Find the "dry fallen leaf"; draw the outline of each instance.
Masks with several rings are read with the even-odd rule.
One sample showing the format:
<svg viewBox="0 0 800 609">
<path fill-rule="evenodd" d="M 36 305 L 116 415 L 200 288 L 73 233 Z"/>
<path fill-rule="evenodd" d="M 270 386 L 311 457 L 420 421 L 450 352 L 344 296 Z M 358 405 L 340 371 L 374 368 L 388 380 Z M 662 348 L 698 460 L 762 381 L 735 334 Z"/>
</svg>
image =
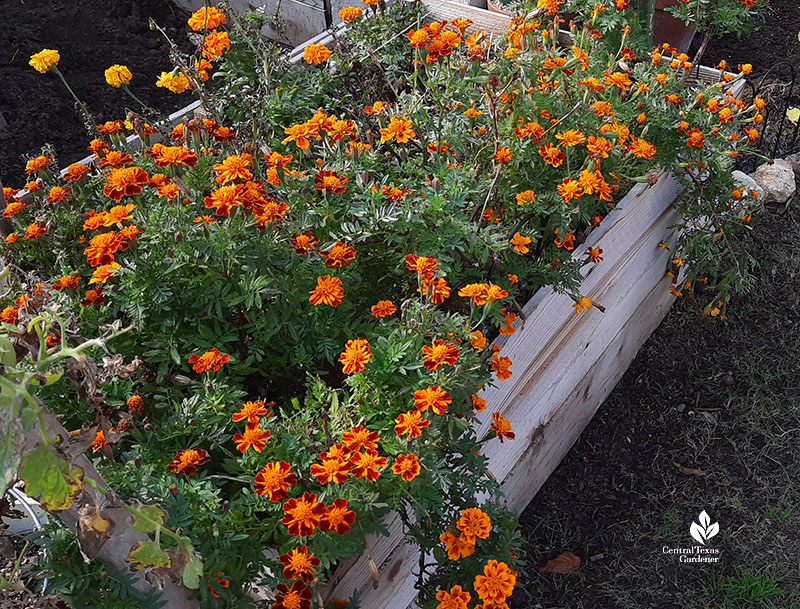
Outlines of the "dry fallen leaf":
<svg viewBox="0 0 800 609">
<path fill-rule="evenodd" d="M 700 477 L 704 477 L 707 473 L 704 471 L 699 469 L 686 467 L 674 461 L 673 464 L 682 474 L 695 476 Z"/>
<path fill-rule="evenodd" d="M 568 574 L 580 567 L 581 563 L 580 557 L 571 552 L 567 551 L 550 560 L 544 566 L 540 568 L 540 571 L 563 574 Z"/>
</svg>

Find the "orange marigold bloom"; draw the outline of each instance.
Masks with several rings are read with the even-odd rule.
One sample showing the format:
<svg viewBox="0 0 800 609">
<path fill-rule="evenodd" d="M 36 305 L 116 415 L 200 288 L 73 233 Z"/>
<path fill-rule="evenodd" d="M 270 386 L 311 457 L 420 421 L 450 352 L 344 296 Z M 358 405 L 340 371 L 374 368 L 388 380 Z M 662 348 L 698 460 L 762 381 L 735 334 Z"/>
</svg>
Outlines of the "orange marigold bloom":
<svg viewBox="0 0 800 609">
<path fill-rule="evenodd" d="M 212 192 L 210 196 L 204 198 L 204 203 L 206 208 L 214 208 L 217 216 L 229 216 L 233 208 L 243 205 L 242 190 L 239 185 L 228 185 L 223 186 Z"/>
<path fill-rule="evenodd" d="M 573 199 L 577 199 L 581 197 L 583 193 L 583 188 L 580 182 L 572 178 L 565 178 L 557 187 L 557 192 L 564 202 L 568 202 Z"/>
<path fill-rule="evenodd" d="M 276 600 L 272 605 L 272 609 L 310 609 L 312 594 L 311 589 L 301 581 L 295 581 L 291 587 L 281 583 L 276 586 Z"/>
<path fill-rule="evenodd" d="M 470 344 L 476 349 L 479 350 L 484 349 L 487 343 L 486 338 L 480 330 L 475 330 L 472 335 L 469 339 Z"/>
<path fill-rule="evenodd" d="M 657 151 L 656 147 L 652 143 L 637 137 L 633 137 L 629 150 L 633 153 L 633 155 L 639 158 L 643 158 L 649 160 L 653 159 Z"/>
<path fill-rule="evenodd" d="M 243 453 L 252 447 L 257 452 L 261 452 L 266 446 L 267 441 L 269 441 L 271 437 L 269 430 L 261 429 L 258 422 L 253 423 L 247 423 L 245 429 L 244 433 L 236 433 L 232 438 L 235 443 L 238 450 Z"/>
<path fill-rule="evenodd" d="M 133 159 L 131 155 L 126 152 L 116 150 L 112 150 L 107 152 L 101 161 L 99 167 L 103 169 L 110 167 L 115 167 L 121 165 L 127 165 L 133 163 Z"/>
<path fill-rule="evenodd" d="M 514 250 L 521 254 L 526 254 L 531 250 L 527 247 L 531 242 L 531 237 L 524 236 L 520 233 L 516 232 L 509 242 L 513 247 Z"/>
<path fill-rule="evenodd" d="M 193 30 L 198 31 L 202 29 L 213 29 L 225 23 L 225 16 L 222 10 L 216 7 L 210 6 L 208 7 L 202 7 L 193 13 L 190 17 L 187 23 Z"/>
<path fill-rule="evenodd" d="M 727 123 L 733 121 L 733 114 L 731 108 L 727 107 L 721 109 L 719 113 L 719 123 Z"/>
<path fill-rule="evenodd" d="M 95 269 L 89 283 L 90 285 L 98 283 L 105 284 L 108 279 L 112 278 L 115 274 L 113 271 L 122 267 L 117 263 L 115 262 L 110 264 L 100 266 Z"/>
<path fill-rule="evenodd" d="M 588 247 L 585 253 L 589 258 L 590 261 L 594 263 L 598 263 L 603 260 L 602 256 L 603 250 L 599 247 L 594 246 L 592 247 Z"/>
<path fill-rule="evenodd" d="M 349 181 L 347 177 L 340 175 L 333 171 L 321 170 L 316 173 L 314 177 L 314 185 L 315 189 L 328 193 L 343 194 L 346 190 L 345 184 Z"/>
<path fill-rule="evenodd" d="M 69 183 L 73 183 L 79 181 L 84 176 L 90 173 L 91 169 L 83 163 L 77 162 L 69 165 L 64 175 L 65 180 Z"/>
<path fill-rule="evenodd" d="M 444 302 L 444 300 L 450 296 L 451 289 L 444 278 L 435 278 L 430 280 L 422 280 L 422 284 L 430 298 L 431 302 L 434 304 L 440 304 Z"/>
<path fill-rule="evenodd" d="M 486 404 L 485 399 L 480 396 L 473 394 L 469 395 L 473 409 L 477 412 L 481 412 L 486 409 Z"/>
<path fill-rule="evenodd" d="M 305 492 L 302 497 L 295 498 L 291 498 L 283 505 L 284 515 L 281 522 L 287 526 L 289 535 L 307 537 L 312 535 L 315 529 L 320 526 L 320 519 L 325 513 L 325 505 L 321 502 L 317 501 L 317 497 L 316 493 Z"/>
<path fill-rule="evenodd" d="M 526 190 L 516 194 L 516 199 L 517 205 L 524 205 L 529 204 L 533 202 L 536 193 L 532 190 Z"/>
<path fill-rule="evenodd" d="M 46 201 L 51 202 L 58 203 L 63 201 L 69 198 L 70 194 L 70 189 L 65 187 L 59 186 L 52 186 L 49 192 L 49 195 L 46 199 Z"/>
<path fill-rule="evenodd" d="M 626 73 L 622 72 L 612 72 L 614 73 L 604 72 L 604 82 L 609 85 L 616 87 L 621 90 L 625 90 L 633 83 Z"/>
<path fill-rule="evenodd" d="M 9 305 L 3 309 L 0 313 L 0 320 L 9 324 L 17 324 L 20 306 L 14 305 Z"/>
<path fill-rule="evenodd" d="M 363 452 L 359 453 L 354 453 L 351 459 L 353 477 L 360 478 L 366 478 L 370 481 L 376 480 L 380 474 L 379 469 L 385 467 L 387 463 L 387 458 L 378 454 L 377 450 L 371 449 L 367 449 Z"/>
<path fill-rule="evenodd" d="M 499 604 L 504 603 L 506 598 L 511 596 L 516 583 L 516 576 L 511 570 L 505 562 L 499 562 L 496 560 L 489 560 L 483 570 L 483 574 L 475 577 L 473 586 L 480 599 L 486 603 L 490 603 Z"/>
<path fill-rule="evenodd" d="M 434 370 L 444 364 L 455 365 L 460 353 L 459 348 L 446 342 L 442 339 L 435 339 L 431 345 L 423 345 L 422 350 L 424 361 L 424 367 L 429 370 Z"/>
<path fill-rule="evenodd" d="M 400 143 L 406 143 L 416 136 L 411 121 L 406 117 L 399 117 L 390 117 L 389 125 L 385 128 L 380 128 L 381 139 L 381 143 L 395 139 Z"/>
<path fill-rule="evenodd" d="M 509 421 L 501 416 L 499 412 L 494 412 L 492 415 L 491 429 L 495 431 L 497 437 L 502 444 L 504 438 L 511 440 L 515 439 L 515 433 L 511 430 L 511 426 Z"/>
<path fill-rule="evenodd" d="M 303 59 L 309 64 L 320 64 L 327 60 L 333 53 L 323 44 L 310 43 L 304 48 Z"/>
<path fill-rule="evenodd" d="M 262 399 L 255 401 L 248 401 L 243 404 L 241 409 L 235 413 L 232 414 L 232 421 L 236 423 L 246 420 L 249 423 L 258 423 L 261 416 L 265 416 L 269 414 L 269 410 Z"/>
<path fill-rule="evenodd" d="M 144 401 L 141 396 L 137 394 L 132 394 L 126 401 L 126 405 L 131 415 L 135 416 L 142 413 L 145 407 Z"/>
<path fill-rule="evenodd" d="M 215 141 L 220 142 L 232 141 L 236 136 L 236 131 L 228 127 L 224 126 L 219 126 L 212 131 L 212 137 Z"/>
<path fill-rule="evenodd" d="M 343 535 L 350 531 L 350 527 L 356 520 L 356 512 L 348 509 L 348 501 L 343 498 L 337 498 L 325 511 L 321 518 L 320 527 L 321 531 L 334 531 L 341 535 Z"/>
<path fill-rule="evenodd" d="M 288 136 L 281 141 L 281 143 L 286 143 L 293 140 L 299 148 L 304 150 L 310 148 L 310 140 L 307 139 L 316 135 L 316 130 L 306 123 L 300 123 L 284 129 L 284 133 Z"/>
<path fill-rule="evenodd" d="M 555 168 L 561 166 L 566 158 L 566 155 L 554 145 L 549 143 L 539 147 L 538 152 L 545 162 Z"/>
<path fill-rule="evenodd" d="M 397 308 L 391 300 L 381 300 L 371 307 L 371 312 L 374 317 L 379 318 L 385 317 L 394 314 L 397 310 Z"/>
<path fill-rule="evenodd" d="M 312 231 L 305 231 L 307 232 L 291 236 L 290 239 L 291 246 L 297 254 L 305 255 L 315 248 L 316 244 L 319 242 L 319 238 L 313 235 Z"/>
<path fill-rule="evenodd" d="M 311 291 L 309 301 L 315 306 L 321 303 L 335 307 L 339 305 L 343 301 L 344 292 L 341 279 L 327 275 L 317 277 L 317 287 Z"/>
<path fill-rule="evenodd" d="M 371 430 L 361 425 L 358 425 L 343 433 L 341 439 L 347 451 L 353 453 L 362 449 L 373 450 L 377 449 L 378 445 L 379 435 L 377 431 Z"/>
<path fill-rule="evenodd" d="M 359 7 L 350 6 L 346 6 L 339 10 L 338 15 L 341 20 L 346 23 L 358 18 L 363 15 L 363 10 Z"/>
<path fill-rule="evenodd" d="M 53 155 L 41 155 L 27 161 L 26 165 L 25 170 L 27 174 L 37 173 L 48 168 L 48 164 L 53 160 Z"/>
<path fill-rule="evenodd" d="M 500 164 L 504 164 L 512 160 L 513 155 L 508 147 L 499 147 L 492 158 Z"/>
<path fill-rule="evenodd" d="M 223 51 L 231 49 L 229 36 L 227 32 L 214 30 L 207 34 L 202 43 L 202 56 L 207 60 L 212 61 L 222 55 Z"/>
<path fill-rule="evenodd" d="M 404 259 L 407 267 L 410 270 L 416 271 L 421 278 L 426 279 L 432 279 L 435 272 L 439 271 L 439 264 L 435 258 L 427 256 L 419 256 L 412 254 L 407 254 Z"/>
<path fill-rule="evenodd" d="M 250 180 L 254 176 L 250 170 L 253 164 L 253 158 L 251 154 L 243 153 L 242 154 L 232 155 L 226 158 L 220 163 L 214 165 L 212 172 L 216 173 L 216 180 L 218 183 L 225 184 L 237 179 Z"/>
<path fill-rule="evenodd" d="M 310 472 L 316 478 L 319 483 L 324 484 L 332 482 L 336 484 L 340 484 L 347 480 L 351 466 L 348 460 L 341 458 L 328 456 L 321 459 L 321 464 L 316 463 L 311 465 Z"/>
<path fill-rule="evenodd" d="M 85 294 L 85 298 L 82 302 L 83 306 L 99 306 L 106 300 L 102 286 L 97 288 L 87 290 Z"/>
<path fill-rule="evenodd" d="M 288 553 L 280 555 L 279 562 L 285 566 L 283 570 L 283 577 L 288 580 L 300 579 L 307 582 L 312 580 L 316 571 L 316 566 L 320 565 L 320 560 L 312 553 L 308 549 L 305 544 L 293 549 Z"/>
<path fill-rule="evenodd" d="M 704 144 L 704 135 L 703 131 L 698 128 L 694 128 L 687 132 L 687 138 L 686 145 L 690 147 L 695 147 L 702 148 Z"/>
<path fill-rule="evenodd" d="M 430 425 L 430 421 L 424 418 L 419 410 L 411 410 L 397 416 L 395 420 L 396 424 L 394 428 L 395 432 L 398 436 L 407 435 L 411 438 L 420 437 L 423 430 Z"/>
<path fill-rule="evenodd" d="M 475 550 L 475 537 L 469 537 L 463 534 L 455 535 L 451 529 L 442 533 L 439 540 L 444 543 L 450 560 L 458 560 L 463 557 L 467 557 L 473 554 Z"/>
<path fill-rule="evenodd" d="M 462 510 L 462 514 L 456 524 L 457 529 L 470 538 L 476 538 L 487 539 L 491 531 L 491 519 L 484 511 L 476 507 Z"/>
<path fill-rule="evenodd" d="M 192 365 L 195 372 L 200 373 L 205 371 L 216 372 L 225 364 L 229 361 L 229 354 L 221 353 L 218 348 L 207 349 L 202 356 L 193 355 L 188 358 L 188 363 Z"/>
<path fill-rule="evenodd" d="M 368 340 L 363 338 L 348 340 L 345 346 L 345 351 L 340 355 L 339 360 L 343 365 L 343 371 L 346 375 L 360 372 L 364 370 L 366 364 L 370 361 L 372 354 Z"/>
<path fill-rule="evenodd" d="M 12 232 L 7 235 L 5 239 L 5 243 L 9 245 L 14 243 L 21 237 L 20 233 L 14 232 Z"/>
<path fill-rule="evenodd" d="M 104 187 L 104 195 L 116 201 L 120 201 L 123 196 L 132 196 L 142 193 L 142 185 L 148 182 L 148 173 L 139 167 L 122 167 L 120 168 L 112 168 L 106 176 L 106 183 Z"/>
<path fill-rule="evenodd" d="M 569 129 L 555 135 L 556 139 L 560 141 L 560 143 L 568 147 L 573 147 L 586 142 L 586 136 L 580 131 L 573 129 Z"/>
<path fill-rule="evenodd" d="M 168 470 L 175 474 L 183 472 L 187 475 L 192 475 L 198 472 L 198 466 L 205 464 L 209 461 L 206 451 L 198 449 L 185 449 L 177 453 L 173 459 L 167 466 Z"/>
<path fill-rule="evenodd" d="M 428 386 L 426 389 L 418 390 L 414 392 L 414 405 L 417 410 L 421 412 L 425 412 L 430 408 L 438 415 L 442 415 L 447 409 L 452 400 L 448 392 L 444 390 L 439 386 Z"/>
<path fill-rule="evenodd" d="M 590 106 L 595 114 L 600 117 L 614 114 L 612 106 L 609 102 L 601 101 L 597 101 Z"/>
<path fill-rule="evenodd" d="M 608 152 L 612 149 L 613 145 L 610 141 L 603 137 L 588 136 L 587 150 L 594 155 L 604 158 L 608 158 Z"/>
<path fill-rule="evenodd" d="M 3 213 L 3 217 L 8 218 L 13 216 L 19 213 L 24 209 L 28 208 L 28 204 L 20 201 L 7 202 L 6 208 Z"/>
<path fill-rule="evenodd" d="M 224 571 L 217 571 L 216 575 L 213 577 L 215 584 L 222 588 L 229 588 L 230 584 L 230 580 L 224 576 Z M 215 590 L 211 583 L 211 577 L 205 576 L 206 584 L 210 594 L 216 598 L 221 598 L 220 594 Z"/>
<path fill-rule="evenodd" d="M 197 153 L 182 146 L 162 146 L 158 148 L 158 152 L 155 157 L 156 165 L 161 168 L 173 166 L 185 166 L 192 167 L 196 165 L 198 161 L 198 157 Z"/>
<path fill-rule="evenodd" d="M 61 277 L 56 281 L 52 285 L 52 289 L 59 291 L 66 289 L 73 289 L 77 288 L 79 280 L 81 279 L 81 276 L 76 274 L 68 274 Z"/>
<path fill-rule="evenodd" d="M 496 352 L 492 355 L 491 368 L 494 372 L 495 371 L 499 380 L 505 380 L 511 377 L 513 373 L 510 369 L 512 362 L 510 358 L 506 356 L 501 356 Z"/>
<path fill-rule="evenodd" d="M 405 454 L 401 453 L 396 456 L 392 469 L 393 473 L 400 475 L 402 479 L 409 482 L 421 473 L 421 466 L 417 456 L 411 453 Z"/>
<path fill-rule="evenodd" d="M 471 594 L 463 590 L 460 585 L 454 585 L 449 592 L 442 590 L 438 590 L 436 594 L 436 600 L 440 601 L 435 609 L 468 609 L 468 605 L 471 599 Z"/>
<path fill-rule="evenodd" d="M 38 223 L 33 223 L 26 226 L 25 238 L 35 241 L 46 234 L 47 230 L 46 226 L 42 224 Z"/>
<path fill-rule="evenodd" d="M 570 250 L 574 249 L 575 237 L 571 230 L 568 230 L 566 234 L 563 239 L 559 237 L 559 229 L 556 227 L 555 232 L 556 238 L 554 242 L 558 248 L 564 247 L 565 249 Z"/>
<path fill-rule="evenodd" d="M 131 220 L 133 210 L 136 209 L 136 205 L 131 203 L 130 204 L 114 206 L 109 211 L 102 214 L 102 226 L 109 227 L 126 220 Z"/>
<path fill-rule="evenodd" d="M 288 488 L 292 485 L 298 483 L 295 474 L 291 473 L 291 468 L 290 464 L 284 461 L 268 463 L 254 476 L 254 494 L 263 496 L 268 493 L 270 501 L 282 501 L 288 497 Z"/>
<path fill-rule="evenodd" d="M 318 251 L 318 253 L 324 260 L 325 266 L 340 268 L 346 266 L 350 266 L 350 261 L 356 257 L 356 250 L 351 246 L 337 240 L 326 252 Z"/>
<path fill-rule="evenodd" d="M 108 444 L 105 438 L 104 431 L 100 428 L 96 433 L 95 437 L 90 445 L 93 453 L 98 451 Z"/>
</svg>

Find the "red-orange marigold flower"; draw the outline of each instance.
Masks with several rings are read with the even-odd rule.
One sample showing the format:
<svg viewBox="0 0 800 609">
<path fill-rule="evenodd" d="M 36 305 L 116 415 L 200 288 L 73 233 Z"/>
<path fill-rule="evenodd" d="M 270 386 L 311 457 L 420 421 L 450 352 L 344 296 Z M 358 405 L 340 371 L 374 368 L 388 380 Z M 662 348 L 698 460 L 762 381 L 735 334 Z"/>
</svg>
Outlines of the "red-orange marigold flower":
<svg viewBox="0 0 800 609">
<path fill-rule="evenodd" d="M 205 464 L 209 461 L 206 451 L 199 449 L 185 449 L 177 453 L 173 459 L 167 466 L 168 470 L 176 474 L 183 472 L 187 475 L 192 475 L 198 472 L 198 466 Z"/>
<path fill-rule="evenodd" d="M 427 388 L 415 391 L 414 396 L 414 405 L 420 412 L 424 412 L 430 408 L 438 415 L 442 415 L 447 409 L 452 400 L 448 392 L 444 390 L 439 386 L 428 386 Z"/>
<path fill-rule="evenodd" d="M 249 423 L 258 423 L 261 416 L 269 415 L 269 411 L 263 400 L 259 400 L 255 401 L 248 401 L 243 404 L 241 409 L 232 415 L 232 421 L 237 423 L 245 420 Z"/>
<path fill-rule="evenodd" d="M 495 371 L 499 380 L 505 380 L 511 377 L 513 373 L 510 369 L 512 362 L 510 358 L 505 356 L 501 356 L 495 352 L 492 357 L 491 365 L 491 369 Z"/>
<path fill-rule="evenodd" d="M 347 480 L 351 467 L 350 463 L 346 460 L 338 458 L 329 457 L 327 458 L 322 458 L 321 463 L 315 463 L 310 466 L 310 473 L 316 478 L 319 483 L 324 484 L 332 483 L 337 484 L 341 484 Z"/>
<path fill-rule="evenodd" d="M 476 575 L 473 586 L 480 599 L 486 603 L 492 603 L 497 604 L 504 603 L 506 598 L 511 595 L 516 583 L 516 576 L 511 570 L 506 563 L 495 560 L 489 560 L 484 569 L 482 575 Z"/>
<path fill-rule="evenodd" d="M 83 306 L 100 306 L 106 299 L 104 295 L 104 291 L 102 287 L 99 287 L 94 289 L 90 289 L 85 292 L 85 298 L 82 302 Z"/>
<path fill-rule="evenodd" d="M 50 190 L 46 201 L 55 203 L 59 203 L 69 198 L 70 194 L 70 189 L 65 187 L 59 186 L 53 186 Z"/>
<path fill-rule="evenodd" d="M 421 437 L 423 429 L 427 428 L 430 424 L 429 420 L 425 419 L 419 410 L 411 410 L 397 416 L 395 420 L 396 424 L 394 428 L 395 432 L 398 436 L 407 435 L 411 438 Z"/>
<path fill-rule="evenodd" d="M 444 364 L 455 365 L 460 353 L 459 348 L 446 342 L 442 339 L 435 339 L 431 345 L 423 345 L 422 350 L 424 361 L 424 367 L 429 370 L 434 370 Z"/>
<path fill-rule="evenodd" d="M 81 279 L 81 276 L 76 274 L 68 274 L 61 277 L 56 281 L 52 285 L 52 289 L 59 291 L 66 289 L 73 289 L 77 288 L 79 280 Z"/>
<path fill-rule="evenodd" d="M 325 266 L 339 268 L 350 265 L 350 261 L 356 257 L 356 250 L 351 246 L 337 240 L 327 251 L 318 251 L 318 253 L 324 260 Z"/>
<path fill-rule="evenodd" d="M 345 185 L 348 181 L 348 177 L 340 175 L 333 171 L 325 170 L 321 170 L 314 175 L 314 188 L 327 193 L 342 194 L 347 190 Z"/>
<path fill-rule="evenodd" d="M 515 439 L 515 433 L 513 432 L 509 421 L 501 416 L 499 412 L 494 412 L 492 415 L 491 429 L 493 429 L 501 443 L 506 439 L 512 440 Z"/>
<path fill-rule="evenodd" d="M 253 175 L 251 171 L 253 163 L 252 155 L 245 153 L 228 156 L 220 163 L 214 165 L 212 172 L 216 173 L 216 181 L 222 184 L 225 184 L 237 179 L 248 180 L 252 179 Z"/>
<path fill-rule="evenodd" d="M 321 519 L 320 528 L 323 531 L 335 531 L 340 535 L 344 535 L 350 530 L 350 526 L 356 521 L 356 512 L 348 509 L 348 501 L 343 498 L 337 498 L 325 511 Z"/>
<path fill-rule="evenodd" d="M 311 230 L 290 237 L 290 244 L 297 254 L 305 255 L 315 248 L 316 244 L 319 242 L 319 238 L 313 235 L 312 231 Z"/>
<path fill-rule="evenodd" d="M 440 602 L 435 609 L 468 609 L 468 605 L 471 599 L 471 594 L 467 591 L 463 590 L 460 585 L 456 585 L 451 588 L 449 592 L 445 590 L 438 590 L 436 594 L 436 599 Z"/>
<path fill-rule="evenodd" d="M 284 461 L 267 463 L 254 477 L 254 491 L 256 495 L 269 495 L 270 501 L 280 501 L 285 500 L 288 496 L 288 488 L 292 485 L 297 483 L 297 478 L 291 471 L 291 465 Z"/>
<path fill-rule="evenodd" d="M 276 600 L 272 605 L 272 609 L 310 609 L 312 594 L 311 590 L 303 581 L 298 580 L 290 587 L 283 583 L 276 585 Z"/>
<path fill-rule="evenodd" d="M 198 161 L 198 157 L 197 153 L 182 146 L 160 146 L 155 159 L 157 167 L 164 168 L 174 166 L 185 166 L 192 167 L 196 165 Z"/>
<path fill-rule="evenodd" d="M 421 473 L 421 466 L 417 456 L 411 453 L 405 454 L 401 453 L 398 454 L 392 467 L 393 473 L 400 475 L 402 479 L 409 482 Z"/>
<path fill-rule="evenodd" d="M 53 155 L 41 155 L 29 160 L 26 164 L 25 170 L 27 174 L 37 173 L 43 170 L 47 169 L 48 165 L 53 159 Z"/>
<path fill-rule="evenodd" d="M 345 445 L 346 449 L 351 452 L 356 452 L 362 449 L 373 450 L 377 449 L 378 445 L 377 443 L 380 438 L 378 432 L 364 427 L 363 425 L 358 425 L 343 433 L 340 441 Z"/>
<path fill-rule="evenodd" d="M 341 304 L 344 294 L 341 278 L 325 275 L 317 278 L 317 287 L 308 293 L 312 294 L 308 300 L 314 305 L 324 304 L 335 307 Z"/>
<path fill-rule="evenodd" d="M 47 231 L 47 227 L 40 223 L 31 223 L 26 228 L 25 237 L 30 240 L 37 240 L 45 235 Z"/>
<path fill-rule="evenodd" d="M 345 346 L 345 351 L 340 355 L 339 360 L 343 365 L 343 371 L 346 375 L 360 372 L 364 370 L 366 364 L 370 361 L 372 354 L 368 340 L 363 338 L 348 340 Z"/>
<path fill-rule="evenodd" d="M 106 183 L 103 191 L 106 196 L 116 201 L 120 201 L 123 196 L 131 196 L 140 194 L 142 191 L 142 186 L 148 182 L 148 175 L 146 171 L 138 167 L 121 167 L 119 168 L 112 168 L 106 176 Z"/>
<path fill-rule="evenodd" d="M 320 519 L 325 513 L 325 505 L 317 500 L 317 494 L 306 492 L 301 497 L 295 498 L 291 498 L 283 505 L 284 515 L 281 522 L 287 526 L 289 535 L 307 537 L 312 535 L 315 529 L 320 526 Z"/>
<path fill-rule="evenodd" d="M 204 203 L 206 208 L 214 208 L 217 216 L 229 216 L 233 208 L 241 206 L 243 202 L 241 189 L 239 185 L 223 186 L 212 192 L 210 196 L 204 198 Z"/>
<path fill-rule="evenodd" d="M 379 318 L 385 317 L 394 314 L 397 310 L 397 308 L 391 300 L 381 300 L 371 307 L 371 313 L 374 317 Z"/>
<path fill-rule="evenodd" d="M 303 581 L 312 581 L 316 572 L 316 566 L 320 565 L 320 560 L 312 553 L 308 549 L 307 545 L 302 545 L 282 555 L 279 558 L 280 563 L 284 565 L 283 573 L 283 577 L 288 580 L 293 580 L 299 578 Z"/>
<path fill-rule="evenodd" d="M 201 373 L 205 371 L 216 372 L 226 363 L 229 361 L 229 354 L 221 353 L 218 348 L 208 349 L 202 356 L 193 355 L 189 357 L 188 362 L 192 365 L 195 372 Z"/>
<path fill-rule="evenodd" d="M 385 467 L 387 463 L 387 458 L 378 454 L 377 450 L 371 449 L 367 449 L 362 452 L 354 453 L 351 458 L 352 472 L 356 478 L 366 478 L 370 481 L 376 480 L 380 474 L 379 469 Z"/>
<path fill-rule="evenodd" d="M 271 434 L 268 430 L 260 428 L 258 422 L 253 423 L 247 423 L 243 433 L 237 433 L 233 436 L 233 440 L 236 444 L 236 449 L 243 453 L 246 452 L 249 448 L 253 448 L 256 452 L 260 452 L 266 447 L 266 443 L 270 440 Z"/>
</svg>

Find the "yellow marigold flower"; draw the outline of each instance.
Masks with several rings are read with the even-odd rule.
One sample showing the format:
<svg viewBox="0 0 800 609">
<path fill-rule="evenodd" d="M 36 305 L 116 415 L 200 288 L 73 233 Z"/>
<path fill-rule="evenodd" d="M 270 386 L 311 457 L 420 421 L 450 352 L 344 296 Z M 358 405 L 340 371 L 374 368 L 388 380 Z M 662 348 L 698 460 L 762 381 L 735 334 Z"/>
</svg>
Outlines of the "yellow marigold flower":
<svg viewBox="0 0 800 609">
<path fill-rule="evenodd" d="M 582 297 L 573 304 L 576 310 L 576 314 L 580 314 L 584 310 L 589 310 L 592 305 L 592 298 L 584 296 Z"/>
<path fill-rule="evenodd" d="M 351 6 L 346 6 L 339 10 L 338 14 L 340 19 L 344 22 L 349 22 L 362 16 L 364 11 L 359 7 Z"/>
<path fill-rule="evenodd" d="M 115 276 L 114 270 L 121 268 L 120 264 L 114 262 L 110 264 L 97 267 L 93 273 L 92 277 L 89 281 L 89 285 L 97 283 L 105 284 L 107 280 Z"/>
<path fill-rule="evenodd" d="M 529 204 L 533 202 L 536 193 L 532 190 L 526 190 L 521 192 L 516 195 L 516 201 L 518 205 L 524 205 Z"/>
<path fill-rule="evenodd" d="M 320 64 L 327 60 L 332 54 L 330 50 L 325 45 L 321 44 L 311 43 L 304 48 L 303 59 L 309 64 Z"/>
<path fill-rule="evenodd" d="M 172 92 L 178 94 L 191 89 L 191 85 L 187 77 L 182 73 L 174 74 L 170 72 L 162 72 L 157 80 L 156 85 L 158 87 L 166 88 Z"/>
<path fill-rule="evenodd" d="M 520 235 L 522 234 L 517 231 L 510 240 L 511 246 L 512 244 L 514 250 L 521 254 L 527 254 L 530 250 L 528 246 L 531 242 L 531 238 L 526 236 Z"/>
<path fill-rule="evenodd" d="M 400 143 L 406 143 L 416 135 L 411 122 L 407 117 L 396 118 L 398 117 L 391 117 L 389 125 L 385 128 L 380 128 L 381 138 L 381 143 L 395 139 Z"/>
<path fill-rule="evenodd" d="M 131 82 L 132 74 L 127 66 L 118 64 L 114 64 L 105 70 L 105 81 L 111 86 L 115 88 L 119 88 L 123 85 L 127 85 Z"/>
<path fill-rule="evenodd" d="M 555 138 L 565 146 L 570 147 L 585 143 L 587 137 L 581 132 L 574 129 L 570 129 L 556 134 Z"/>
<path fill-rule="evenodd" d="M 60 55 L 57 50 L 49 49 L 43 49 L 43 50 L 31 56 L 29 64 L 40 73 L 46 73 L 53 67 L 57 65 L 60 59 Z"/>
<path fill-rule="evenodd" d="M 202 29 L 213 29 L 225 23 L 225 15 L 219 8 L 211 6 L 212 7 L 202 7 L 192 14 L 187 23 L 193 30 L 198 31 Z"/>
</svg>

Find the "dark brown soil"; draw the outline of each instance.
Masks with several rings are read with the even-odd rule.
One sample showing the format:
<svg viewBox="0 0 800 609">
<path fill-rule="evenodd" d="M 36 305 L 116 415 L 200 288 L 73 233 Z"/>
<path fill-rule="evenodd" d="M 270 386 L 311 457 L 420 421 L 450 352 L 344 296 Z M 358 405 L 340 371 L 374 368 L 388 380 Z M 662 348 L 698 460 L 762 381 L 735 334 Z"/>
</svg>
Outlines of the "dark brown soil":
<svg viewBox="0 0 800 609">
<path fill-rule="evenodd" d="M 28 63 L 30 56 L 44 48 L 56 49 L 61 53 L 60 69 L 76 93 L 88 106 L 98 121 L 124 118 L 125 108 L 138 109 L 125 93 L 106 84 L 104 70 L 114 64 L 126 64 L 134 74 L 130 88 L 140 99 L 163 112 L 171 112 L 191 102 L 190 94 L 176 95 L 154 85 L 160 71 L 171 69 L 168 43 L 160 33 L 149 29 L 149 18 L 153 18 L 184 50 L 190 50 L 186 21 L 188 13 L 163 0 L 0 0 L 0 110 L 9 126 L 4 130 L 0 129 L 0 178 L 5 186 L 22 187 L 25 182 L 23 154 L 36 154 L 45 143 L 53 144 L 61 167 L 86 156 L 85 146 L 91 138 L 74 108 L 73 100 L 56 75 L 37 73 Z"/>
</svg>

